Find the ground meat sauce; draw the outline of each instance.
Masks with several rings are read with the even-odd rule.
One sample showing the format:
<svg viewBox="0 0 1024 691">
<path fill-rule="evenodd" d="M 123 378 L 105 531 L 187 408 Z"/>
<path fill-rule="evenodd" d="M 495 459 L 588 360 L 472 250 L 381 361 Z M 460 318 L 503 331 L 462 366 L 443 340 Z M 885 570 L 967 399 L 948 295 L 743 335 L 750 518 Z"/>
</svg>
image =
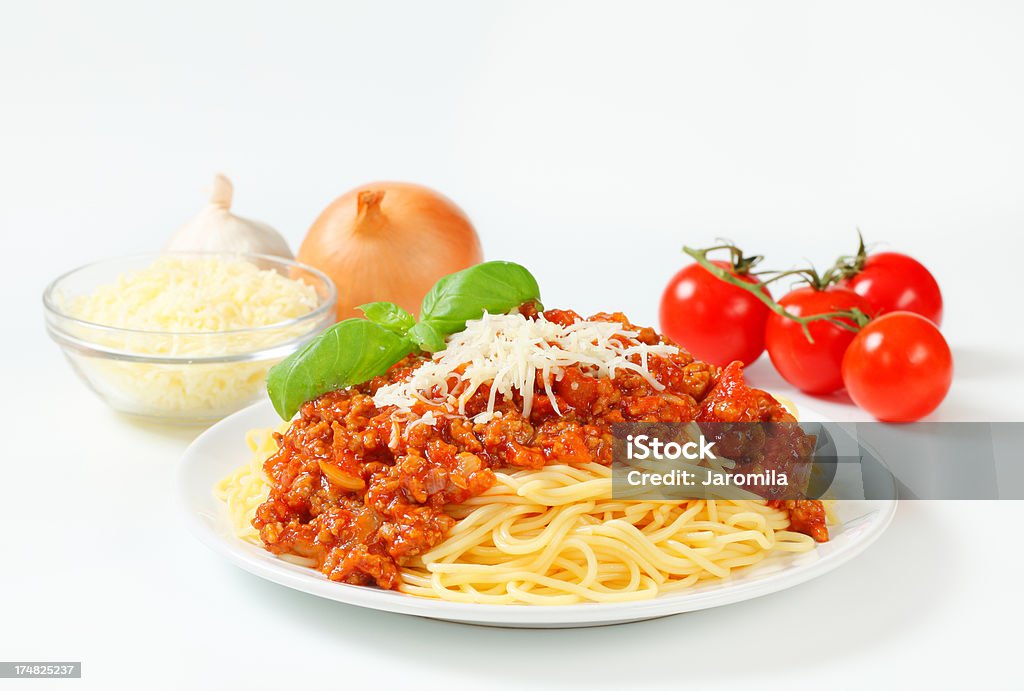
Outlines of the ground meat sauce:
<svg viewBox="0 0 1024 691">
<path fill-rule="evenodd" d="M 496 401 L 494 410 L 501 413 L 484 424 L 468 419 L 487 409 L 489 387 L 483 386 L 467 401 L 466 416 L 438 416 L 435 425 L 414 422 L 428 410 L 416 408 L 412 416 L 395 415 L 392 407 L 376 409 L 372 397 L 379 387 L 407 378 L 424 359 L 413 355 L 394 365 L 386 375 L 356 387 L 330 392 L 304 405 L 286 433 L 275 435 L 280 449 L 263 465 L 272 486 L 268 500 L 259 507 L 253 522 L 267 548 L 274 553 L 291 553 L 311 558 L 331 580 L 396 589 L 401 564 L 442 542 L 455 521 L 443 509 L 486 491 L 495 482 L 494 469 L 542 468 L 546 463 L 611 464 L 613 422 L 793 422 L 792 416 L 772 396 L 744 384 L 739 362 L 720 369 L 680 351 L 677 355 L 649 357 L 648 370 L 666 389 L 658 391 L 639 373 L 619 370 L 614 378 L 597 379 L 572 366 L 552 386 L 561 415 L 556 413 L 539 377 L 529 418 L 522 417 L 522 398 Z M 789 511 L 792 529 L 827 541 L 823 507 L 819 501 L 773 500 L 769 503 Z M 637 340 L 647 344 L 671 343 L 651 329 L 632 326 L 621 313 L 600 313 L 589 319 L 618 322 L 639 334 Z M 569 310 L 547 310 L 544 318 L 566 326 L 581 318 Z M 735 452 L 757 455 L 751 441 L 732 440 Z"/>
</svg>

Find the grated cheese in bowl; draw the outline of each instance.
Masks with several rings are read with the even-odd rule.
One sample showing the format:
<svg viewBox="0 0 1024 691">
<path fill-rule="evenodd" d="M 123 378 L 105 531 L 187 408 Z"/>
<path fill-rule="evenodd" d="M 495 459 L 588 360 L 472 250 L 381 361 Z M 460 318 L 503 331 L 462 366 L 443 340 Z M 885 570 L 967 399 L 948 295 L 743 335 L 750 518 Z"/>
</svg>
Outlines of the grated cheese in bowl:
<svg viewBox="0 0 1024 691">
<path fill-rule="evenodd" d="M 106 261 L 77 269 L 54 281 L 44 295 L 49 333 L 62 347 L 78 374 L 115 409 L 134 415 L 191 422 L 212 422 L 261 397 L 267 371 L 334 321 L 335 289 L 328 278 L 316 270 L 287 259 L 258 255 L 169 253 Z"/>
</svg>

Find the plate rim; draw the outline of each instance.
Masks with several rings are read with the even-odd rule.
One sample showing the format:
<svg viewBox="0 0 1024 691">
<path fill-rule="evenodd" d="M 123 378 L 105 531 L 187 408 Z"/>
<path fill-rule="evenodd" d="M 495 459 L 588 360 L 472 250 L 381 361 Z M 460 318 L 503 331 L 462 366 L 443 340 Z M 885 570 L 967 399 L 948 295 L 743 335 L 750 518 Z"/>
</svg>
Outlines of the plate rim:
<svg viewBox="0 0 1024 691">
<path fill-rule="evenodd" d="M 273 408 L 268 400 L 262 400 L 229 415 L 204 431 L 189 444 L 179 460 L 177 475 L 178 504 L 191 533 L 204 545 L 236 566 L 260 578 L 301 592 L 350 605 L 383 611 L 464 623 L 520 627 L 569 627 L 621 623 L 673 615 L 741 602 L 795 587 L 840 567 L 861 554 L 888 529 L 897 511 L 898 499 L 872 500 L 874 507 L 868 528 L 838 551 L 808 563 L 791 565 L 756 579 L 723 584 L 720 588 L 664 594 L 650 599 L 608 603 L 579 603 L 568 605 L 506 605 L 456 602 L 426 598 L 390 591 L 329 581 L 317 571 L 283 561 L 244 541 L 218 534 L 198 512 L 192 510 L 196 468 L 202 449 L 249 416 L 261 416 L 264 408 L 269 413 L 267 426 L 273 425 Z M 829 421 L 811 408 L 802 407 L 808 418 L 817 421 Z M 215 502 L 212 483 L 209 488 L 209 500 Z"/>
</svg>

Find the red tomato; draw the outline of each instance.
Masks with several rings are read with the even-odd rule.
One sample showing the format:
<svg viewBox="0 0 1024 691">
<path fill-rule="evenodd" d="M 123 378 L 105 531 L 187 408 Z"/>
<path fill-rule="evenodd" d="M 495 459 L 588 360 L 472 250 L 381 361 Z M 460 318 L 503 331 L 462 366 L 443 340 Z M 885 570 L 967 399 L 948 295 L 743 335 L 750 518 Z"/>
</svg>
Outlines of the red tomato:
<svg viewBox="0 0 1024 691">
<path fill-rule="evenodd" d="M 784 379 L 806 393 L 820 395 L 831 393 L 843 387 L 841 368 L 844 352 L 857 333 L 823 320 L 811 322 L 808 326 L 814 342 L 809 341 L 799 323 L 789 318 L 773 313 L 768 320 L 765 337 L 768 352 L 773 364 Z M 778 303 L 795 316 L 808 316 L 857 308 L 869 314 L 872 309 L 866 299 L 848 289 L 832 287 L 822 291 L 809 286 L 790 291 Z"/>
<path fill-rule="evenodd" d="M 662 297 L 660 308 L 660 322 L 662 331 L 697 358 L 721 366 L 737 360 L 748 366 L 763 352 L 765 324 L 771 310 L 751 293 L 719 279 L 698 264 L 692 264 L 679 271 L 670 281 Z M 730 270 L 731 265 L 723 261 L 713 261 L 715 265 Z M 753 284 L 757 281 L 747 276 L 738 277 Z"/>
<path fill-rule="evenodd" d="M 863 269 L 840 283 L 866 298 L 879 314 L 897 311 L 910 311 L 925 317 L 937 325 L 941 325 L 943 302 L 939 286 L 932 274 L 918 261 L 909 256 L 892 251 L 867 255 Z"/>
<path fill-rule="evenodd" d="M 918 314 L 907 312 L 891 312 L 869 322 L 859 333 L 848 348 L 842 363 L 842 375 L 848 392 L 855 403 L 881 421 L 892 422 L 910 422 L 930 414 L 946 396 L 952 381 L 953 363 L 950 348 L 934 323 Z"/>
</svg>

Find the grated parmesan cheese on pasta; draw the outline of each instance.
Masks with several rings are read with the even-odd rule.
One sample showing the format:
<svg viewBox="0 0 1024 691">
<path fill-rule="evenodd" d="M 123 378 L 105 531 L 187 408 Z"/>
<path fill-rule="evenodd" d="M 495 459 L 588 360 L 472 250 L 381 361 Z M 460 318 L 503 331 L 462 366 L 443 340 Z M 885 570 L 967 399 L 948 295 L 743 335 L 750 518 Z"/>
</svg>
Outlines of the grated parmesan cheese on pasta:
<svg viewBox="0 0 1024 691">
<path fill-rule="evenodd" d="M 560 414 L 550 382 L 560 380 L 565 368 L 578 365 L 585 373 L 598 378 L 613 378 L 618 370 L 628 370 L 640 373 L 657 391 L 664 388 L 647 369 L 648 355 L 675 355 L 680 349 L 668 344 L 647 345 L 635 340 L 638 334 L 615 322 L 579 321 L 566 327 L 546 320 L 542 315 L 529 319 L 517 313 L 503 315 L 486 314 L 480 319 L 467 322 L 466 329 L 447 338 L 445 349 L 433 354 L 432 358 L 415 369 L 409 379 L 380 387 L 373 397 L 376 407 L 394 406 L 400 411 L 410 411 L 417 401 L 464 415 L 466 403 L 483 384 L 491 384 L 487 410 L 474 417 L 474 422 L 487 422 L 495 416 L 494 406 L 499 395 L 509 401 L 516 390 L 523 396 L 523 416 L 528 417 L 533 405 L 534 386 L 539 377 L 556 412 Z"/>
</svg>

